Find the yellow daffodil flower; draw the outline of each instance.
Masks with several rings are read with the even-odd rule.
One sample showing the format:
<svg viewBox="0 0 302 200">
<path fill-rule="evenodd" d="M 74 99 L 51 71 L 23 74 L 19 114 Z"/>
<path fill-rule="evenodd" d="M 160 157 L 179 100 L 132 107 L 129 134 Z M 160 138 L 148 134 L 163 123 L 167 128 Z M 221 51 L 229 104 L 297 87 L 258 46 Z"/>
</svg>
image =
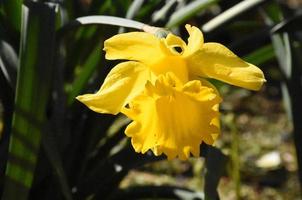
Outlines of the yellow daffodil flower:
<svg viewBox="0 0 302 200">
<path fill-rule="evenodd" d="M 219 133 L 218 106 L 221 100 L 215 88 L 203 78 L 214 78 L 238 86 L 253 90 L 259 90 L 265 80 L 263 73 L 259 68 L 242 60 L 223 45 L 216 43 L 204 43 L 202 33 L 198 28 L 186 25 L 189 36 L 187 45 L 181 38 L 169 33 L 166 38 L 158 38 L 153 34 L 141 32 L 133 32 L 116 35 L 105 41 L 104 49 L 106 53 L 106 58 L 110 60 L 118 59 L 131 60 L 119 64 L 112 69 L 97 93 L 78 96 L 77 99 L 86 105 L 95 112 L 116 114 L 121 112 L 133 120 L 124 133 L 131 138 L 132 144 L 136 152 L 144 153 L 150 149 L 157 155 L 164 153 L 171 159 L 177 157 L 181 159 L 187 159 L 190 155 L 199 156 L 199 147 L 202 142 L 212 144 Z"/>
<path fill-rule="evenodd" d="M 183 160 L 188 159 L 191 152 L 195 157 L 199 157 L 200 146 L 203 141 L 208 144 L 212 144 L 219 133 L 219 127 L 218 120 L 219 112 L 217 108 L 221 100 L 219 96 L 215 93 L 214 89 L 202 85 L 200 81 L 196 80 L 190 81 L 183 85 L 171 72 L 164 75 L 160 75 L 154 85 L 148 82 L 143 92 L 134 98 L 130 103 L 129 108 L 123 107 L 122 112 L 134 121 L 125 130 L 126 135 L 132 138 L 131 141 L 136 152 L 144 153 L 150 149 L 157 155 L 164 153 L 171 159 L 178 157 Z"/>
<path fill-rule="evenodd" d="M 204 43 L 202 32 L 194 26 L 186 25 L 189 36 L 187 45 L 181 38 L 172 34 L 168 34 L 167 38 L 157 38 L 154 34 L 142 32 L 134 32 L 119 34 L 105 41 L 104 48 L 106 52 L 106 59 L 112 60 L 117 59 L 131 60 L 132 61 L 123 62 L 114 67 L 108 75 L 99 91 L 95 94 L 88 94 L 76 97 L 90 108 L 90 109 L 100 113 L 107 113 L 116 114 L 136 96 L 143 91 L 145 85 L 148 80 L 154 83 L 157 76 L 170 72 L 174 73 L 183 84 L 191 80 L 202 78 L 213 78 L 238 86 L 253 90 L 259 90 L 265 80 L 263 73 L 259 68 L 242 60 L 224 46 L 218 43 Z M 182 52 L 177 52 L 175 48 L 180 48 Z"/>
</svg>

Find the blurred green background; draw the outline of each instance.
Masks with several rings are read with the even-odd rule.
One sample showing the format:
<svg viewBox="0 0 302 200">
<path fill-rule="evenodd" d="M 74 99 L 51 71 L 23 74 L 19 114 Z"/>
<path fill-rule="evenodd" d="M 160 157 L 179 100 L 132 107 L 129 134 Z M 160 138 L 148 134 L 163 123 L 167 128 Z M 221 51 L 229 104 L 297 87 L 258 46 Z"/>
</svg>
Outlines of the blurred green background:
<svg viewBox="0 0 302 200">
<path fill-rule="evenodd" d="M 296 200 L 301 199 L 302 159 L 302 0 L 132 0 L 59 0 L 55 1 L 1 0 L 0 8 L 0 197 L 4 200 L 111 199 L 206 199 L 210 200 L 255 199 L 275 199 Z M 123 132 L 129 121 L 123 116 L 101 115 L 93 112 L 75 100 L 76 95 L 96 92 L 109 71 L 118 62 L 104 60 L 103 41 L 116 34 L 136 30 L 109 25 L 95 17 L 88 23 L 82 22 L 79 17 L 105 15 L 130 19 L 154 26 L 164 27 L 186 40 L 187 34 L 183 25 L 188 24 L 196 26 L 203 31 L 206 42 L 218 42 L 224 44 L 240 57 L 258 66 L 264 71 L 267 81 L 260 92 L 253 92 L 227 85 L 217 81 L 211 80 L 220 92 L 224 100 L 221 106 L 221 114 L 222 133 L 214 147 L 201 145 L 201 158 L 192 158 L 188 161 L 167 161 L 164 156 L 154 157 L 151 152 L 144 155 L 135 153 Z M 135 22 L 129 22 L 130 28 Z"/>
</svg>

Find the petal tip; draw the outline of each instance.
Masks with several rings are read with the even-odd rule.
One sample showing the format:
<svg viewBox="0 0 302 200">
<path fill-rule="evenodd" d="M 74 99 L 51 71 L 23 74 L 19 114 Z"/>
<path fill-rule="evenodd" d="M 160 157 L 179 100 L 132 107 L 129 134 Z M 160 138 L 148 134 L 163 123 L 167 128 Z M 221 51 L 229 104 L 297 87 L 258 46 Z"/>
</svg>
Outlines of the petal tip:
<svg viewBox="0 0 302 200">
<path fill-rule="evenodd" d="M 186 24 L 185 27 L 187 30 L 193 27 L 191 26 L 193 25 L 188 24 Z"/>
<path fill-rule="evenodd" d="M 83 102 L 85 98 L 85 95 L 80 95 L 78 96 L 77 96 L 74 98 L 81 102 Z"/>
</svg>

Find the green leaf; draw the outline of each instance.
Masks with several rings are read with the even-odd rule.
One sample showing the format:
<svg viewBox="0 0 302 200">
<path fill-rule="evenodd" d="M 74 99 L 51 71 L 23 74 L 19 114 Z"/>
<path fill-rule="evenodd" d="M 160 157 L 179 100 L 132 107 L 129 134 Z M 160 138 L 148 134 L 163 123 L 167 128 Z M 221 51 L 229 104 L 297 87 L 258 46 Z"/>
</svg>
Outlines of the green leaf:
<svg viewBox="0 0 302 200">
<path fill-rule="evenodd" d="M 85 62 L 80 70 L 80 71 L 73 82 L 70 86 L 70 91 L 68 91 L 67 105 L 71 105 L 75 100 L 75 97 L 80 94 L 80 93 L 85 87 L 87 83 L 98 66 L 101 58 L 101 52 L 102 54 L 101 48 L 97 45 Z"/>
<path fill-rule="evenodd" d="M 202 26 L 202 30 L 205 32 L 210 32 L 218 28 L 221 28 L 223 24 L 224 24 L 229 21 L 251 9 L 256 7 L 260 5 L 265 2 L 267 1 L 265 0 L 244 0 L 225 11 L 208 22 Z"/>
<path fill-rule="evenodd" d="M 222 176 L 226 168 L 226 165 L 228 161 L 228 157 L 221 152 L 221 150 L 211 146 L 207 146 L 207 150 L 205 160 L 206 169 L 205 180 L 204 190 L 205 196 L 205 200 L 215 200 L 219 198 L 217 191 L 217 189 L 220 179 Z"/>
<path fill-rule="evenodd" d="M 11 88 L 15 88 L 16 82 L 16 78 L 17 68 L 18 58 L 16 53 L 12 47 L 11 45 L 6 42 L 1 40 L 0 43 L 0 69 L 4 75 L 8 83 L 10 84 Z"/>
<path fill-rule="evenodd" d="M 154 12 L 154 11 L 162 1 L 160 0 L 151 0 L 153 1 L 148 1 L 148 3 L 144 3 L 144 4 L 139 11 L 136 16 L 141 21 L 148 21 L 150 18 L 150 13 Z"/>
<path fill-rule="evenodd" d="M 99 158 L 106 157 L 110 154 L 110 155 L 116 153 L 119 149 L 123 147 L 122 145 L 118 145 L 125 137 L 124 132 L 125 128 L 131 121 L 130 119 L 122 115 L 118 116 L 107 130 L 106 132 L 106 136 L 102 137 L 100 141 L 98 142 L 97 147 L 97 151 L 94 152 L 95 161 L 97 161 Z"/>
<path fill-rule="evenodd" d="M 283 104 L 288 117 L 289 121 L 293 121 L 293 117 L 292 108 L 291 110 L 292 106 L 291 97 L 289 91 L 289 90 L 285 82 L 281 82 L 281 88 Z"/>
<path fill-rule="evenodd" d="M 136 14 L 139 10 L 143 4 L 144 2 L 144 0 L 134 0 L 130 6 L 127 12 L 126 17 L 128 19 L 132 19 L 134 18 Z"/>
<path fill-rule="evenodd" d="M 144 2 L 144 0 L 134 0 L 130 6 L 127 12 L 126 17 L 128 19 L 133 19 L 138 12 L 142 6 Z M 122 26 L 119 30 L 119 33 L 123 33 L 125 30 Z"/>
<path fill-rule="evenodd" d="M 302 50 L 301 39 L 298 39 L 295 34 L 286 33 L 274 34 L 271 37 L 272 41 L 276 54 L 277 59 L 279 63 L 280 70 L 283 74 L 284 79 L 281 85 L 282 92 L 284 100 L 286 110 L 290 119 L 292 120 L 293 124 L 293 135 L 297 157 L 298 169 L 298 175 L 300 183 L 300 189 L 302 190 L 301 184 L 302 182 L 302 138 L 300 132 L 302 128 L 301 117 L 302 119 L 302 109 L 301 105 L 302 97 L 302 86 L 301 82 L 302 72 L 301 74 L 302 62 L 301 56 Z M 278 4 L 274 2 L 266 11 L 265 20 L 267 24 L 271 26 L 273 24 L 282 20 L 283 14 Z"/>
<path fill-rule="evenodd" d="M 283 20 L 283 14 L 280 7 L 277 3 L 274 2 L 274 3 L 269 4 L 266 8 L 264 14 L 265 14 L 264 17 L 265 21 L 268 25 L 272 25 L 272 23 L 278 23 Z"/>
<path fill-rule="evenodd" d="M 37 156 L 39 152 L 41 136 L 41 129 L 46 119 L 46 107 L 50 93 L 50 86 L 51 86 L 55 37 L 55 17 L 57 5 L 53 4 L 30 2 L 22 7 L 22 22 L 20 48 L 20 58 L 19 69 L 17 77 L 17 84 L 15 105 L 9 151 L 9 158 L 6 171 L 6 178 L 3 195 L 2 199 L 19 200 L 27 199 L 33 180 L 35 167 L 37 162 Z"/>
<path fill-rule="evenodd" d="M 89 154 L 89 162 L 87 163 L 87 167 L 91 167 L 95 166 L 95 164 L 99 162 L 101 158 L 104 158 L 110 156 L 114 154 L 122 148 L 125 146 L 120 143 L 122 143 L 121 141 L 125 139 L 124 130 L 125 130 L 125 126 L 129 124 L 130 121 L 131 120 L 124 116 L 118 116 L 114 121 L 106 130 L 106 134 L 102 137 L 100 139 L 97 144 L 94 145 L 94 147 L 93 152 Z"/>
<path fill-rule="evenodd" d="M 231 165 L 229 173 L 231 178 L 234 183 L 235 189 L 236 199 L 240 199 L 241 197 L 241 186 L 240 167 L 239 147 L 239 145 L 240 141 L 237 127 L 235 121 L 235 115 L 232 113 L 231 113 L 224 117 L 224 123 L 229 129 L 231 133 L 232 143 L 231 141 L 230 162 Z"/>
<path fill-rule="evenodd" d="M 7 0 L 3 2 L 4 6 L 4 9 L 7 19 L 15 30 L 20 31 L 21 27 L 21 9 L 23 0 Z"/>
<path fill-rule="evenodd" d="M 292 17 L 288 19 L 286 19 L 279 23 L 274 26 L 271 30 L 272 35 L 273 34 L 275 33 L 290 32 L 301 31 L 302 29 L 301 25 L 300 25 L 302 22 L 302 13 L 297 13 L 299 14 L 296 14 Z"/>
<path fill-rule="evenodd" d="M 1 70 L 0 72 L 0 95 L 1 103 L 3 107 L 3 112 L 1 116 L 1 120 L 2 129 L 0 135 L 0 161 L 1 159 L 0 166 L 0 188 L 3 188 L 4 180 L 4 175 L 6 166 L 7 158 L 7 154 L 9 143 L 9 139 L 11 128 L 12 115 L 13 111 L 13 106 L 14 98 L 13 91 L 11 87 L 7 81 Z"/>
<path fill-rule="evenodd" d="M 171 8 L 177 1 L 178 0 L 169 0 L 171 1 L 166 1 L 165 5 L 162 7 L 161 8 L 161 9 L 157 11 L 152 14 L 152 21 L 153 23 L 158 21 L 164 19 L 168 13 L 168 12 Z"/>
<path fill-rule="evenodd" d="M 288 33 L 283 33 L 281 34 L 275 34 L 271 35 L 272 45 L 274 49 L 277 60 L 278 60 L 281 71 L 286 78 L 290 78 L 292 74 L 291 52 L 290 47 L 289 37 Z M 267 9 L 266 15 L 264 16 L 266 24 L 270 26 L 271 26 L 276 23 L 283 19 L 282 13 L 279 7 L 275 4 L 271 4 Z"/>
<path fill-rule="evenodd" d="M 116 187 L 122 179 L 128 172 L 131 169 L 144 165 L 144 164 L 161 160 L 165 158 L 164 156 L 155 156 L 150 152 L 143 155 L 137 153 L 128 145 L 117 153 L 109 157 L 100 158 L 98 162 L 95 164 L 93 168 L 89 170 L 85 176 L 84 175 L 85 179 L 81 181 L 78 187 L 78 198 L 82 199 L 96 192 L 98 193 L 96 194 L 101 196 L 108 195 L 112 192 L 112 188 Z"/>
<path fill-rule="evenodd" d="M 171 28 L 178 26 L 187 20 L 194 16 L 198 13 L 206 9 L 214 4 L 218 2 L 218 0 L 196 0 L 181 8 L 172 14 L 168 22 L 164 27 Z"/>
<path fill-rule="evenodd" d="M 275 56 L 275 55 L 273 46 L 270 44 L 265 46 L 264 46 L 249 54 L 245 56 L 244 55 L 244 60 L 246 60 L 246 61 L 254 64 L 255 65 L 259 65 L 268 61 L 276 57 Z"/>
<path fill-rule="evenodd" d="M 70 187 L 69 187 L 66 175 L 64 171 L 61 157 L 55 145 L 55 141 L 53 137 L 53 133 L 50 132 L 50 127 L 45 126 L 43 130 L 44 136 L 43 134 L 42 141 L 42 147 L 43 147 L 50 162 L 53 168 L 58 179 L 59 185 L 60 183 L 60 188 L 66 200 L 72 200 L 72 196 Z"/>
</svg>

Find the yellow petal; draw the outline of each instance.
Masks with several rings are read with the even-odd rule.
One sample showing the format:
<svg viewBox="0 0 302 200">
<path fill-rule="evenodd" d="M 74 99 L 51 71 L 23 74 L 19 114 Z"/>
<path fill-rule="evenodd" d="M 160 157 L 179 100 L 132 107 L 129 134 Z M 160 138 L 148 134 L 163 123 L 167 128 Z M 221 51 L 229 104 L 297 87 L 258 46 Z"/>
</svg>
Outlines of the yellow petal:
<svg viewBox="0 0 302 200">
<path fill-rule="evenodd" d="M 184 53 L 184 56 L 189 56 L 193 54 L 197 51 L 202 48 L 204 41 L 203 35 L 201 31 L 197 27 L 187 24 L 185 27 L 189 33 L 188 44 Z"/>
<path fill-rule="evenodd" d="M 164 49 L 161 47 L 163 42 L 158 38 L 152 34 L 148 33 L 140 32 L 132 32 L 126 33 L 116 35 L 106 40 L 104 44 L 104 49 L 106 52 L 105 58 L 110 60 L 119 59 L 123 59 L 137 61 L 142 62 L 146 64 L 154 63 L 161 59 L 164 53 Z"/>
<path fill-rule="evenodd" d="M 103 113 L 117 114 L 121 109 L 124 106 L 136 96 L 144 89 L 144 86 L 150 76 L 150 71 L 143 65 L 137 62 L 130 61 L 121 63 L 114 67 L 107 76 L 102 86 L 99 91 L 95 94 L 89 94 L 81 95 L 76 98 L 87 106 L 92 110 L 96 112 Z"/>
<path fill-rule="evenodd" d="M 244 61 L 238 57 L 226 47 L 218 43 L 205 43 L 201 49 L 193 55 L 188 58 L 187 59 L 191 74 L 196 75 L 203 77 L 212 78 L 220 80 L 230 84 L 253 90 L 259 90 L 265 81 L 264 75 L 262 71 L 256 66 L 251 64 Z"/>
<path fill-rule="evenodd" d="M 181 38 L 170 33 L 169 35 L 168 33 L 168 35 L 165 40 L 164 40 L 166 44 L 168 49 L 170 49 L 171 52 L 175 55 L 181 55 L 185 49 L 186 48 L 186 44 Z M 177 47 L 181 48 L 181 52 L 179 52 L 176 50 L 176 46 Z"/>
<path fill-rule="evenodd" d="M 122 112 L 132 119 L 133 121 L 125 130 L 126 135 L 132 138 L 131 141 L 136 152 L 144 153 L 150 149 L 157 155 L 163 153 L 167 155 L 169 160 L 178 157 L 183 160 L 188 159 L 191 152 L 195 157 L 199 156 L 199 149 L 202 142 L 209 144 L 213 144 L 215 138 L 219 132 L 219 127 L 211 122 L 219 116 L 219 111 L 213 108 L 220 102 L 220 98 L 214 93 L 212 88 L 202 86 L 200 81 L 195 80 L 189 82 L 181 88 L 173 87 L 178 84 L 172 82 L 171 77 L 167 77 L 157 79 L 155 86 L 148 82 L 143 93 L 136 97 L 130 104 L 130 108 L 123 108 Z"/>
</svg>

